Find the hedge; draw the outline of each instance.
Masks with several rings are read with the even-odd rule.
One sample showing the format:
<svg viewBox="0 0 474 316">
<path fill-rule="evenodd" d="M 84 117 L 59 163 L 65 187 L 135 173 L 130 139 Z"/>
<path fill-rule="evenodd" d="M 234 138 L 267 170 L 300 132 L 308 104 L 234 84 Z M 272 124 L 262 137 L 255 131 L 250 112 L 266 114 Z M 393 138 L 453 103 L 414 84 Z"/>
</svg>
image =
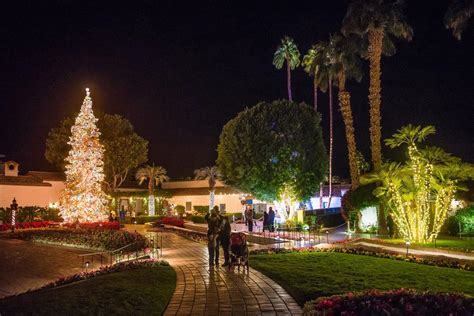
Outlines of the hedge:
<svg viewBox="0 0 474 316">
<path fill-rule="evenodd" d="M 8 233 L 8 237 L 13 238 L 54 244 L 68 246 L 73 246 L 83 248 L 102 250 L 114 250 L 130 244 L 136 242 L 139 250 L 149 247 L 148 240 L 143 236 L 137 233 L 131 233 L 126 231 L 103 229 L 81 229 L 59 228 L 55 228 L 53 229 L 43 229 L 18 231 L 14 233 Z M 135 246 L 132 250 L 136 250 Z"/>
</svg>

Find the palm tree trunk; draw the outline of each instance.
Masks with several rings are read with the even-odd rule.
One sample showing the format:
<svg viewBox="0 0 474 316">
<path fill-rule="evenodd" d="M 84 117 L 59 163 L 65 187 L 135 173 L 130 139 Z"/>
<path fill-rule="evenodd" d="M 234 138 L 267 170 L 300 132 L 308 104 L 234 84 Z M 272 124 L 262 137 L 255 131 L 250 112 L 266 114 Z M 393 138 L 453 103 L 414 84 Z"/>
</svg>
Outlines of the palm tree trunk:
<svg viewBox="0 0 474 316">
<path fill-rule="evenodd" d="M 291 83 L 291 69 L 289 61 L 287 59 L 287 81 L 288 95 L 289 101 L 294 101 L 292 100 Z"/>
<path fill-rule="evenodd" d="M 370 71 L 369 101 L 370 109 L 370 129 L 371 151 L 373 167 L 376 172 L 380 170 L 382 161 L 381 146 L 381 115 L 380 111 L 381 103 L 381 63 L 382 45 L 384 34 L 382 29 L 369 30 L 369 49 Z"/>
<path fill-rule="evenodd" d="M 209 200 L 209 211 L 210 211 L 214 208 L 215 196 L 215 189 L 210 189 Z"/>
<path fill-rule="evenodd" d="M 370 71 L 369 101 L 370 107 L 370 127 L 371 149 L 372 160 L 374 171 L 380 171 L 382 162 L 381 145 L 381 116 L 380 112 L 381 102 L 381 61 L 383 37 L 384 35 L 382 29 L 369 30 L 369 49 Z M 378 226 L 380 235 L 388 233 L 383 202 L 378 206 Z"/>
<path fill-rule="evenodd" d="M 339 97 L 340 108 L 343 120 L 345 126 L 346 138 L 351 179 L 351 189 L 354 190 L 359 186 L 359 174 L 356 155 L 357 151 L 355 135 L 355 131 L 353 123 L 353 119 L 350 100 L 350 96 L 349 92 L 345 91 L 345 78 L 343 74 L 339 80 L 339 92 L 338 99 Z"/>
<path fill-rule="evenodd" d="M 314 77 L 313 83 L 314 89 L 313 87 L 314 93 L 314 111 L 317 112 L 318 102 L 318 91 L 316 75 Z"/>
<path fill-rule="evenodd" d="M 329 150 L 329 182 L 328 203 L 328 208 L 332 207 L 331 206 L 332 192 L 332 167 L 333 145 L 333 110 L 332 89 L 332 79 L 330 75 L 328 84 L 329 86 L 328 92 L 329 94 L 329 127 L 330 131 Z"/>
</svg>

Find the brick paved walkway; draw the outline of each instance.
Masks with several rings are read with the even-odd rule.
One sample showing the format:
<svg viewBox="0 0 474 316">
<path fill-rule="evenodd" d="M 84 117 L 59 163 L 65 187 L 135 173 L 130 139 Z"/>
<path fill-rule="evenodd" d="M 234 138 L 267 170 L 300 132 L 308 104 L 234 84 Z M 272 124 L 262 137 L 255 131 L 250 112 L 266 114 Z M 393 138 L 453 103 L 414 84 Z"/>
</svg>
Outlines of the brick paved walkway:
<svg viewBox="0 0 474 316">
<path fill-rule="evenodd" d="M 302 315 L 302 310 L 294 300 L 283 288 L 267 277 L 251 268 L 249 273 L 240 271 L 230 272 L 221 267 L 210 269 L 207 262 L 208 254 L 205 245 L 197 243 L 171 233 L 163 233 L 163 257 L 173 266 L 177 273 L 177 283 L 175 292 L 164 315 Z"/>
</svg>

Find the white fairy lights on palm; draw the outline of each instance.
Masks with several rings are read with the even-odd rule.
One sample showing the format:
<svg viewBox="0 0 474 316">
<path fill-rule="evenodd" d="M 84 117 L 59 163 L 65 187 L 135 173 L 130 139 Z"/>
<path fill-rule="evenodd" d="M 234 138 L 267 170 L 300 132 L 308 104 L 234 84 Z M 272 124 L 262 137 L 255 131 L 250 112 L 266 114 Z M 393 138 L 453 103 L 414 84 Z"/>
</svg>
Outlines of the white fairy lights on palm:
<svg viewBox="0 0 474 316">
<path fill-rule="evenodd" d="M 90 96 L 90 91 L 86 87 L 86 95 L 79 114 L 76 118 L 74 126 L 71 129 L 72 134 L 68 143 L 72 147 L 66 160 L 66 177 L 65 188 L 63 192 L 60 213 L 66 222 L 90 222 L 103 221 L 107 219 L 107 207 L 108 199 L 101 186 L 104 179 L 103 164 L 104 148 L 99 139 L 100 133 L 96 125 L 97 119 L 93 114 L 92 105 L 92 100 Z"/>
</svg>

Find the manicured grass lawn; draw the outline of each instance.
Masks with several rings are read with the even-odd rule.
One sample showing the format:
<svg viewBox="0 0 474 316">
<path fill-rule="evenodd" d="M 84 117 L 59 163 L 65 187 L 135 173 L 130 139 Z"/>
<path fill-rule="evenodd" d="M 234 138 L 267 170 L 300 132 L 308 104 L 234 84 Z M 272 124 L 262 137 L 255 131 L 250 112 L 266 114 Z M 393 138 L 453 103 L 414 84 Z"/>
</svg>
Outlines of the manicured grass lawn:
<svg viewBox="0 0 474 316">
<path fill-rule="evenodd" d="M 113 273 L 96 277 L 64 286 L 27 294 L 8 299 L 0 300 L 0 315 L 29 315 L 33 314 L 56 315 L 161 315 L 166 307 L 174 291 L 176 283 L 176 276 L 174 270 L 168 266 L 161 266 L 157 267 L 148 267 Z"/>
<path fill-rule="evenodd" d="M 469 239 L 436 239 L 436 247 L 438 248 L 459 251 L 464 251 L 468 250 L 470 251 L 474 251 L 474 238 Z M 405 246 L 405 241 L 401 239 L 384 239 L 385 242 L 399 244 Z M 435 246 L 434 242 L 429 243 L 421 244 L 412 243 L 418 246 L 434 248 Z"/>
<path fill-rule="evenodd" d="M 388 289 L 404 288 L 427 289 L 432 291 L 455 292 L 460 292 L 470 295 L 474 295 L 474 272 L 410 263 L 402 261 L 358 255 L 335 253 L 289 253 L 285 254 L 269 254 L 255 255 L 250 258 L 250 265 L 276 281 L 282 286 L 301 304 L 308 300 L 321 296 L 325 296 L 369 289 L 390 290 Z"/>
</svg>

